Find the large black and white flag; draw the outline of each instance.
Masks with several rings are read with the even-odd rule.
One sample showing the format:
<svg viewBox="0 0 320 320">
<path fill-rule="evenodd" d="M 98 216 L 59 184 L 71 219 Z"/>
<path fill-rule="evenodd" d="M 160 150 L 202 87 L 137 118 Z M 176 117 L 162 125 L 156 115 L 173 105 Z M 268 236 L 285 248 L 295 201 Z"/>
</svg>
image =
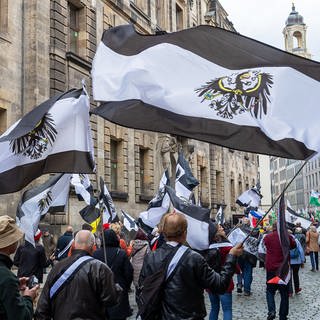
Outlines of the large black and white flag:
<svg viewBox="0 0 320 320">
<path fill-rule="evenodd" d="M 191 169 L 188 162 L 185 158 L 181 152 L 180 152 L 178 156 L 178 159 L 176 169 L 176 176 L 175 185 L 176 195 L 179 197 L 189 200 L 193 196 L 192 191 L 198 184 L 199 186 L 199 182 L 193 175 Z"/>
<path fill-rule="evenodd" d="M 34 236 L 37 230 L 41 218 L 45 216 L 47 212 L 61 212 L 65 211 L 65 208 L 68 201 L 71 175 L 69 174 L 56 174 L 48 179 L 46 182 L 41 185 L 35 187 L 24 192 L 17 208 L 16 219 L 18 226 L 24 231 L 26 240 L 34 245 Z"/>
<path fill-rule="evenodd" d="M 74 187 L 79 200 L 81 201 L 85 201 L 88 205 L 94 205 L 97 203 L 97 199 L 94 196 L 94 190 L 88 175 L 86 174 L 73 174 L 71 179 L 71 183 Z"/>
<path fill-rule="evenodd" d="M 210 26 L 201 26 L 177 32 L 152 36 L 139 34 L 132 25 L 123 25 L 105 31 L 95 56 L 92 70 L 94 99 L 103 102 L 100 107 L 96 108 L 93 112 L 115 123 L 128 127 L 168 133 L 192 138 L 239 150 L 296 159 L 305 159 L 320 149 L 320 137 L 318 133 L 318 119 L 313 115 L 318 113 L 317 101 L 320 88 L 320 64 L 283 51 L 233 32 Z"/>
<path fill-rule="evenodd" d="M 84 90 L 77 90 L 73 89 L 63 94 L 54 97 L 42 103 L 10 127 L 0 138 L 0 194 L 4 194 L 18 191 L 27 185 L 31 181 L 45 173 L 92 173 L 94 168 L 89 117 L 89 99 Z"/>
<path fill-rule="evenodd" d="M 170 182 L 168 170 L 165 170 L 160 181 L 159 185 L 159 189 L 157 193 L 153 199 L 149 202 L 147 210 L 143 212 L 141 212 L 139 216 L 143 223 L 149 227 L 152 228 L 156 227 L 160 221 L 163 215 L 168 212 L 170 205 L 170 198 L 168 194 L 165 189 L 165 185 L 166 186 L 170 185 Z"/>
<path fill-rule="evenodd" d="M 182 213 L 186 218 L 188 222 L 187 237 L 187 241 L 191 248 L 198 250 L 204 250 L 208 249 L 210 244 L 213 239 L 213 230 L 214 232 L 213 224 L 210 220 L 210 209 L 200 207 L 189 202 L 183 199 L 178 197 L 175 192 L 170 186 L 166 186 L 166 189 L 170 197 L 173 206 L 176 211 Z"/>
<path fill-rule="evenodd" d="M 262 196 L 258 190 L 257 188 L 252 188 L 244 192 L 237 198 L 236 202 L 239 206 L 246 207 L 257 208 L 259 207 Z"/>
</svg>

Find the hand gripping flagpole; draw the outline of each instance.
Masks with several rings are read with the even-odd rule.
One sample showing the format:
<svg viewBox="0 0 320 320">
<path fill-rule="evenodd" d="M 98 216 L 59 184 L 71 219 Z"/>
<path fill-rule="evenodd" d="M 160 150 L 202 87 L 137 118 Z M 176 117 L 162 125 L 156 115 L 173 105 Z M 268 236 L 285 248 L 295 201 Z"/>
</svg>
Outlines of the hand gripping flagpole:
<svg viewBox="0 0 320 320">
<path fill-rule="evenodd" d="M 281 197 L 285 192 L 294 180 L 297 177 L 304 167 L 308 162 L 309 159 L 304 162 L 304 163 L 299 169 L 283 190 L 272 204 L 270 208 L 267 211 L 260 219 L 257 223 L 257 225 L 259 225 L 272 209 L 274 207 Z M 253 234 L 254 230 L 254 228 L 245 238 L 241 243 L 242 246 L 249 237 Z"/>
</svg>

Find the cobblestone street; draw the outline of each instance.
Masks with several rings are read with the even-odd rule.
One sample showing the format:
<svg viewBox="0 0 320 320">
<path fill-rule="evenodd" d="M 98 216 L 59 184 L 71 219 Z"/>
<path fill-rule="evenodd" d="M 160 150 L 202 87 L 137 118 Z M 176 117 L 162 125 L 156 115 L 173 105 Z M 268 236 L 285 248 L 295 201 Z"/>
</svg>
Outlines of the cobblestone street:
<svg viewBox="0 0 320 320">
<path fill-rule="evenodd" d="M 309 257 L 307 257 L 307 262 L 304 268 L 300 270 L 300 285 L 302 289 L 301 294 L 293 296 L 290 300 L 289 315 L 288 320 L 320 320 L 320 272 L 311 272 L 310 269 L 311 269 Z M 255 268 L 253 277 L 252 294 L 250 297 L 246 297 L 241 294 L 237 294 L 235 290 L 233 292 L 233 320 L 265 320 L 267 317 L 267 307 L 265 295 L 265 269 Z M 134 308 L 134 314 L 136 314 L 136 308 L 133 294 L 131 294 L 130 299 L 131 306 Z M 277 292 L 276 297 L 277 313 L 279 309 L 280 296 Z M 206 294 L 207 313 L 210 313 L 210 304 Z M 221 310 L 219 319 L 223 320 Z M 134 320 L 136 316 L 133 316 L 128 319 Z M 236 281 L 236 277 L 234 277 L 234 281 Z M 209 319 L 208 315 L 205 319 Z"/>
</svg>

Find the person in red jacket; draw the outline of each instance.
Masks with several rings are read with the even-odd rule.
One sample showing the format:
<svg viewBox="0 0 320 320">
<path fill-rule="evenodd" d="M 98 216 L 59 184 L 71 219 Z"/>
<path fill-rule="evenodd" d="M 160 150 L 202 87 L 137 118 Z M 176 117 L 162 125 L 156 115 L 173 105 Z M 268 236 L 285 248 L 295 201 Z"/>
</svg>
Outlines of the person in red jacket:
<svg viewBox="0 0 320 320">
<path fill-rule="evenodd" d="M 264 242 L 266 249 L 266 254 L 265 263 L 267 282 L 275 276 L 284 259 L 277 229 L 277 223 L 275 222 L 272 227 L 273 231 L 269 234 L 264 237 Z M 268 315 L 267 320 L 272 320 L 276 318 L 276 310 L 275 301 L 274 297 L 277 290 L 279 290 L 281 298 L 279 314 L 279 320 L 287 320 L 289 309 L 289 285 L 280 284 L 271 284 L 267 283 L 266 297 L 267 301 L 268 309 Z M 296 248 L 296 244 L 293 237 L 289 236 L 290 244 L 290 249 Z"/>
<path fill-rule="evenodd" d="M 224 294 L 214 294 L 209 291 L 209 296 L 211 304 L 211 310 L 209 320 L 218 320 L 220 308 L 220 302 L 222 307 L 223 313 L 223 320 L 232 320 L 232 292 L 234 288 L 234 283 L 232 277 L 229 286 Z M 228 240 L 225 233 L 224 228 L 220 225 L 218 225 L 218 229 L 216 234 L 214 238 L 214 244 L 218 251 L 220 261 L 219 265 L 215 271 L 220 273 L 221 267 L 225 264 L 227 256 L 232 248 L 232 244 Z M 240 273 L 240 268 L 237 263 L 235 272 L 238 274 Z"/>
</svg>

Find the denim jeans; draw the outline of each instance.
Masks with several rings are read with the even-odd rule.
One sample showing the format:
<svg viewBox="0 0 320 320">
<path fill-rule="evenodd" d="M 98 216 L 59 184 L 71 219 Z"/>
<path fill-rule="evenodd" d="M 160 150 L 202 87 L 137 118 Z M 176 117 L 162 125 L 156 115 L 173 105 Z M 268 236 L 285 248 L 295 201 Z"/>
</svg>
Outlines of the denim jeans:
<svg viewBox="0 0 320 320">
<path fill-rule="evenodd" d="M 209 296 L 211 304 L 211 310 L 209 318 L 209 320 L 218 320 L 219 313 L 220 307 L 220 302 L 221 302 L 223 313 L 223 320 L 232 320 L 232 293 L 226 293 L 222 295 L 213 294 L 209 293 Z"/>
<path fill-rule="evenodd" d="M 310 254 L 310 259 L 313 271 L 314 270 L 319 270 L 318 254 L 318 252 L 315 252 L 311 251 Z"/>
<path fill-rule="evenodd" d="M 279 290 L 281 298 L 279 314 L 279 319 L 282 320 L 287 320 L 287 318 L 289 310 L 289 296 L 288 298 L 289 291 L 289 287 L 288 285 L 268 284 L 267 282 L 266 295 L 267 302 L 268 308 L 268 314 L 272 314 L 276 315 L 275 294 L 277 290 Z M 271 272 L 267 272 L 267 281 L 274 277 L 275 273 Z"/>
<path fill-rule="evenodd" d="M 251 264 L 246 260 L 239 260 L 238 263 L 240 267 L 241 271 L 241 274 L 238 274 L 237 277 L 237 285 L 239 286 L 241 285 L 242 287 L 242 279 L 243 281 L 244 292 L 250 293 L 251 291 L 251 286 L 253 278 L 252 276 L 253 268 Z"/>
</svg>

